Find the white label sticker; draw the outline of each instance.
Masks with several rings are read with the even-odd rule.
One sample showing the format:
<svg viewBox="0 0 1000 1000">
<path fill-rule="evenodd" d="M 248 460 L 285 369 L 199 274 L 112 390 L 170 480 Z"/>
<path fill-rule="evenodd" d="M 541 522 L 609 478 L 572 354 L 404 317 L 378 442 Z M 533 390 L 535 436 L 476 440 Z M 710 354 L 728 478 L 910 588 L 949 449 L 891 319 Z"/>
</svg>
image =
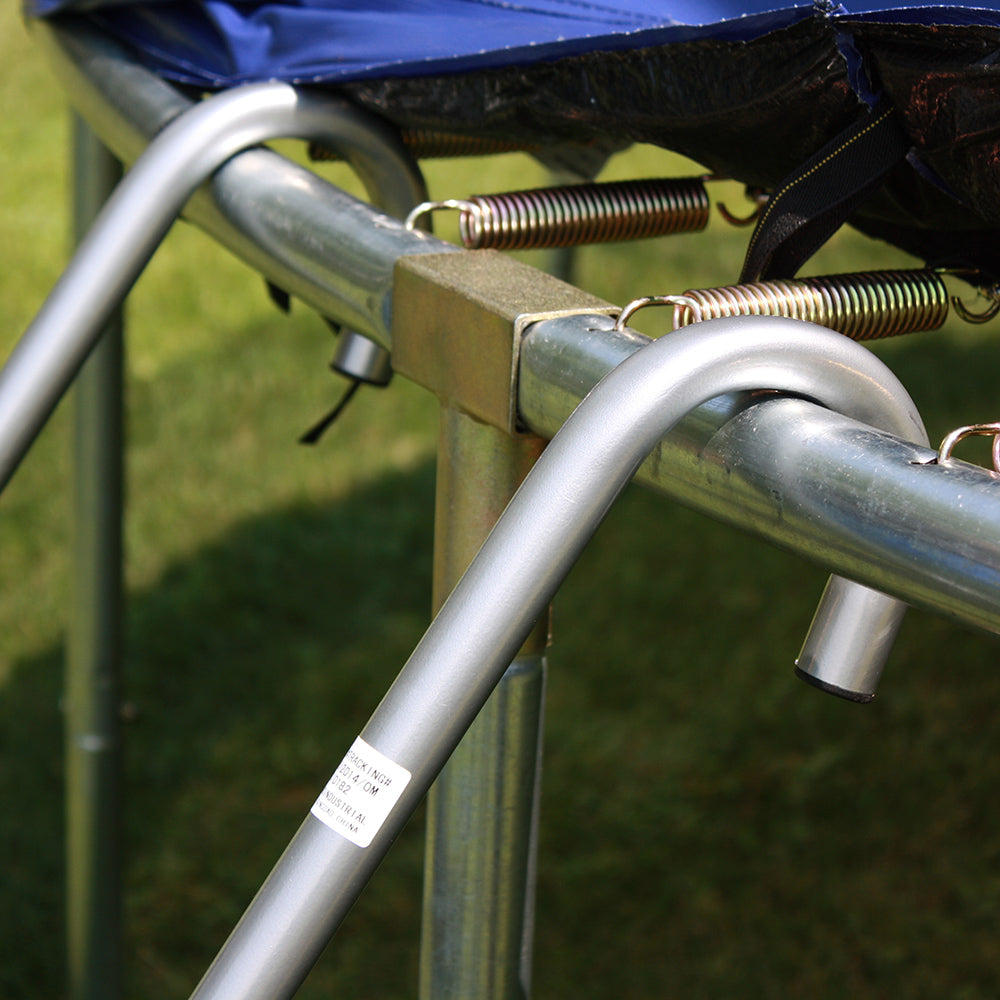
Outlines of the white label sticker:
<svg viewBox="0 0 1000 1000">
<path fill-rule="evenodd" d="M 311 814 L 361 848 L 369 845 L 403 792 L 411 776 L 410 772 L 369 745 L 359 736 L 312 807 Z"/>
</svg>

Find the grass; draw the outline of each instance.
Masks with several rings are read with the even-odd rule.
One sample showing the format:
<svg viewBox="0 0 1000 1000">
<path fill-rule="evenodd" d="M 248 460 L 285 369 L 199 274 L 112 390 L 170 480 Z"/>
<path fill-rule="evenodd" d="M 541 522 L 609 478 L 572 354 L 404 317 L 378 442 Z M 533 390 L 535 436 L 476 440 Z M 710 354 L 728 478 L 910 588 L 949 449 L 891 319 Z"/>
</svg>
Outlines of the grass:
<svg viewBox="0 0 1000 1000">
<path fill-rule="evenodd" d="M 995 916 L 1000 898 L 996 643 L 927 614 L 910 614 L 875 704 L 863 709 L 824 697 L 792 678 L 789 667 L 823 581 L 820 570 L 633 487 L 613 510 L 558 597 L 549 689 L 536 967 L 537 996 L 882 998 L 995 998 L 998 986 Z M 126 694 L 138 713 L 127 729 L 127 996 L 167 1000 L 186 996 L 426 625 L 429 605 L 435 401 L 398 379 L 387 392 L 362 392 L 318 449 L 299 448 L 294 439 L 329 407 L 341 388 L 325 369 L 333 344 L 323 323 L 300 307 L 286 318 L 269 306 L 260 280 L 185 224 L 177 226 L 130 298 Z M 60 695 L 69 565 L 69 415 L 61 407 L 0 502 L 0 996 L 63 995 Z M 64 260 L 65 118 L 62 99 L 8 7 L 0 19 L 2 201 L 1 338 L 9 347 L 41 302 Z M 303 997 L 388 998 L 414 994 L 423 824 L 417 814 L 302 991 Z M 960 327 L 876 347 L 911 390 L 936 440 L 957 424 L 997 417 L 995 331 Z M 612 300 L 734 280 L 747 233 L 714 224 L 710 234 L 581 253 L 578 283 Z M 507 158 L 428 168 L 435 194 L 526 185 L 543 176 L 527 159 Z M 902 255 L 845 233 L 823 251 L 815 272 L 895 265 Z M 670 172 L 676 162 L 645 148 L 612 162 L 611 174 Z"/>
</svg>

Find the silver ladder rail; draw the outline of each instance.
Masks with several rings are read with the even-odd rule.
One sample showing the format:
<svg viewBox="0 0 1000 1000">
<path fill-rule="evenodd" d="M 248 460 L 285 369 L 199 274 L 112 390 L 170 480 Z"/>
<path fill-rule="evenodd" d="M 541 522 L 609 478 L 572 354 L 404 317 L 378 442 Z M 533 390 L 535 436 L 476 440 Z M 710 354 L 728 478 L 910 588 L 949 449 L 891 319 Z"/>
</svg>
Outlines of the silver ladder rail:
<svg viewBox="0 0 1000 1000">
<path fill-rule="evenodd" d="M 924 437 L 922 424 L 906 392 L 884 365 L 858 344 L 828 330 L 788 320 L 756 317 L 714 321 L 651 343 L 621 364 L 582 402 L 544 450 L 365 727 L 324 791 L 193 995 L 191 1000 L 286 1000 L 293 995 L 349 909 L 481 709 L 612 504 L 656 442 L 692 408 L 723 393 L 768 387 L 808 396 L 906 437 Z M 824 638 L 844 632 L 859 639 L 857 648 L 882 645 L 880 631 L 893 627 L 906 606 L 868 591 L 857 601 L 836 599 L 824 612 Z M 349 824 L 360 807 L 339 778 L 359 754 L 391 777 L 391 809 L 355 831 Z M 844 598 L 856 585 L 839 583 Z"/>
</svg>

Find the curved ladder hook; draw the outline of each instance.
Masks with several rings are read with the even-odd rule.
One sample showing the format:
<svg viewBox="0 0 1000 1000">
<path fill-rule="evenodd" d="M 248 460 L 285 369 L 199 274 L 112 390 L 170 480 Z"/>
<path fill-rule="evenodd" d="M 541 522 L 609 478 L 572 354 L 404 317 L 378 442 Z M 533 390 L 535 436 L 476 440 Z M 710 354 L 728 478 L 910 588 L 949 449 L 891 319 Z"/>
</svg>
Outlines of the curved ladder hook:
<svg viewBox="0 0 1000 1000">
<path fill-rule="evenodd" d="M 280 138 L 317 139 L 349 152 L 347 158 L 369 188 L 387 191 L 392 210 L 402 214 L 422 196 L 422 181 L 401 141 L 372 118 L 338 100 L 299 90 L 283 82 L 246 85 L 205 99 L 177 117 L 156 136 L 115 189 L 63 273 L 0 371 L 0 490 L 7 482 L 96 342 L 109 315 L 120 304 L 196 188 L 234 154 L 265 141 Z M 411 192 L 397 178 L 412 173 Z"/>
<path fill-rule="evenodd" d="M 193 995 L 191 1000 L 287 1000 L 294 992 L 472 722 L 612 504 L 659 439 L 693 408 L 724 393 L 770 388 L 805 397 L 910 441 L 927 442 L 922 422 L 904 388 L 882 362 L 860 345 L 830 330 L 797 321 L 770 317 L 716 319 L 667 335 L 630 356 L 595 387 L 553 437 L 361 733 L 359 739 L 406 778 L 391 809 L 381 817 L 367 847 L 359 847 L 321 820 L 323 793 Z M 904 603 L 834 576 L 821 604 L 820 626 L 815 626 L 798 666 L 820 685 L 848 692 L 876 676 L 905 608 Z M 851 661 L 862 657 L 860 678 Z M 594 324 L 613 322 L 604 317 L 592 317 Z"/>
<path fill-rule="evenodd" d="M 578 407 L 553 438 L 458 587 L 453 601 L 478 625 L 494 606 L 511 615 L 526 593 L 542 593 L 525 613 L 532 622 L 542 611 L 615 498 L 656 444 L 684 415 L 710 399 L 731 392 L 773 389 L 798 395 L 911 442 L 927 445 L 927 435 L 914 403 L 893 373 L 868 351 L 839 334 L 811 324 L 769 317 L 741 317 L 703 322 L 682 337 L 679 330 L 646 346 L 609 373 Z M 871 701 L 906 607 L 901 601 L 835 575 L 829 581 L 796 663 L 797 674 L 816 686 L 857 702 Z M 507 589 L 498 580 L 511 578 L 511 597 L 504 599 Z M 465 597 L 481 587 L 481 598 Z"/>
</svg>

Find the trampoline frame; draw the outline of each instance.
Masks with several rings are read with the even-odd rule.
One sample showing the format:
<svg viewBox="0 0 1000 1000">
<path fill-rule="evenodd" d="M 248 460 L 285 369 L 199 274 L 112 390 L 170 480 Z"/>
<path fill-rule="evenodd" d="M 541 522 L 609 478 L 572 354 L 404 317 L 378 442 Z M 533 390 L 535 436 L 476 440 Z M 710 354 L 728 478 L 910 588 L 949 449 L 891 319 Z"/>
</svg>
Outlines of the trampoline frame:
<svg viewBox="0 0 1000 1000">
<path fill-rule="evenodd" d="M 361 737 L 410 776 L 395 809 L 375 829 L 372 847 L 358 847 L 311 814 L 194 997 L 290 997 L 434 775 L 445 767 L 431 797 L 428 855 L 435 873 L 427 888 L 420 988 L 423 998 L 528 996 L 547 603 L 577 550 L 563 528 L 542 533 L 553 548 L 499 617 L 485 611 L 474 594 L 521 562 L 528 526 L 568 474 L 554 463 L 570 445 L 551 446 L 545 467 L 559 470 L 512 504 L 511 527 L 488 534 L 531 469 L 538 469 L 541 443 L 592 409 L 630 373 L 654 368 L 662 385 L 686 348 L 690 335 L 678 334 L 662 347 L 612 322 L 615 307 L 497 254 L 458 250 L 354 199 L 267 149 L 254 148 L 227 158 L 187 204 L 184 214 L 282 288 L 393 352 L 397 370 L 439 396 L 443 413 L 435 566 L 435 607 L 446 606 Z M 660 492 L 826 565 L 833 572 L 891 596 L 870 628 L 886 627 L 901 601 L 1000 633 L 1000 534 L 995 476 L 974 466 L 936 464 L 908 401 L 851 341 L 789 321 L 735 319 L 702 334 L 721 343 L 733 329 L 756 345 L 739 362 L 701 359 L 699 392 L 653 432 L 647 412 L 621 420 L 636 451 L 615 476 L 592 476 L 560 501 L 581 508 L 580 546 L 632 474 Z M 68 752 L 83 779 L 70 781 L 71 843 L 81 845 L 71 875 L 71 978 L 76 996 L 115 996 L 120 990 L 116 860 L 115 724 L 120 603 L 120 354 L 120 326 L 87 335 L 101 345 L 79 379 L 78 516 L 101 529 L 95 547 L 77 556 L 78 591 L 99 595 L 74 615 L 68 687 L 82 692 L 68 718 Z M 188 98 L 144 70 L 85 21 L 31 24 L 79 111 L 102 143 L 82 131 L 77 158 L 79 218 L 89 218 L 114 184 L 113 158 L 134 161 L 167 122 L 190 109 Z M 419 175 L 383 124 L 339 107 L 352 123 L 347 155 L 381 203 L 398 217 L 419 192 Z M 448 681 L 449 696 L 428 686 L 426 660 L 459 662 L 449 641 L 471 620 L 478 630 L 499 629 L 473 657 L 481 666 Z M 868 483 L 878 482 L 882 503 L 878 516 L 848 501 Z M 812 371 L 821 353 L 848 372 L 843 389 Z M 44 391 L 52 406 L 77 369 L 70 365 Z M 472 809 L 481 824 L 473 834 L 457 820 L 453 803 Z M 41 416 L 19 438 L 8 474 L 40 426 Z M 472 893 L 456 891 L 470 866 L 485 875 Z M 740 370 L 734 381 L 709 382 L 711 368 Z M 750 389 L 783 389 L 796 395 L 755 399 Z M 767 342 L 787 336 L 789 349 L 772 358 Z M 491 538 L 467 580 L 462 574 L 485 538 Z M 460 929 L 464 929 L 465 952 L 454 959 Z M 485 489 L 468 490 L 470 468 Z M 316 873 L 337 877 L 333 892 Z M 412 316 L 434 316 L 434 324 L 412 323 Z M 88 699 L 103 684 L 107 701 Z M 501 830 L 497 816 L 516 817 Z"/>
</svg>

